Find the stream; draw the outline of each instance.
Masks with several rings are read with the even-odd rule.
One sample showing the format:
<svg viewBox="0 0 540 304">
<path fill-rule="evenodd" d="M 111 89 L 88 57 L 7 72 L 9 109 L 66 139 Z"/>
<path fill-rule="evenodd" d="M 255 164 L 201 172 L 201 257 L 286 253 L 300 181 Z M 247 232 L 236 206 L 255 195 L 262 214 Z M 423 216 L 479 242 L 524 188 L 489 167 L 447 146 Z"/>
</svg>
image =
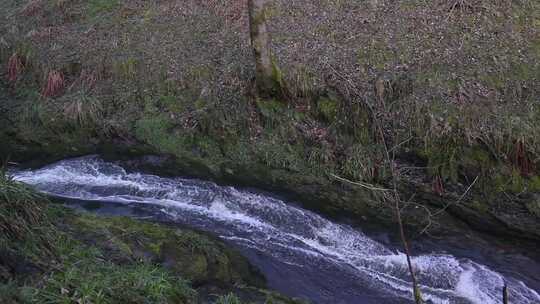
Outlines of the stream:
<svg viewBox="0 0 540 304">
<path fill-rule="evenodd" d="M 413 303 L 410 280 L 405 255 L 395 246 L 347 224 L 337 223 L 268 194 L 256 191 L 220 186 L 210 182 L 181 178 L 168 178 L 128 171 L 114 163 L 104 161 L 96 155 L 64 160 L 37 170 L 11 171 L 11 175 L 17 180 L 28 184 L 49 195 L 66 199 L 71 204 L 105 214 L 116 214 L 150 218 L 171 222 L 210 232 L 236 248 L 267 277 L 269 287 L 287 295 L 306 299 L 314 303 L 327 304 L 388 303 Z M 510 292 L 510 304 L 540 303 L 540 261 L 523 256 L 495 256 L 492 250 L 465 245 L 454 250 L 449 246 L 426 245 L 427 250 L 411 257 L 424 298 L 430 303 L 468 303 L 481 304 L 502 303 L 502 287 L 506 281 Z"/>
</svg>

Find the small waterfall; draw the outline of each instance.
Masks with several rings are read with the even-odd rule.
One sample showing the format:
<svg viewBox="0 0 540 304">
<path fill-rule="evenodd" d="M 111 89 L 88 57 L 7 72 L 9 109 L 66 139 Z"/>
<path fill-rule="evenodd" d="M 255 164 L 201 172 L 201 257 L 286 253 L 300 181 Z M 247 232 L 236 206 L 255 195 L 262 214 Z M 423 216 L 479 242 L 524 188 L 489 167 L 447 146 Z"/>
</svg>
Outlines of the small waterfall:
<svg viewBox="0 0 540 304">
<path fill-rule="evenodd" d="M 96 201 L 120 204 L 133 204 L 158 206 L 161 213 L 174 221 L 211 232 L 244 250 L 253 253 L 253 259 L 267 258 L 284 267 L 274 271 L 274 275 L 283 276 L 282 289 L 294 289 L 295 295 L 299 295 L 321 303 L 409 303 L 412 295 L 405 255 L 394 251 L 371 239 L 360 231 L 349 226 L 334 223 L 314 213 L 288 204 L 278 199 L 257 193 L 219 186 L 213 183 L 179 178 L 164 178 L 152 175 L 127 172 L 119 166 L 106 162 L 95 156 L 61 161 L 38 170 L 11 172 L 14 178 L 50 195 L 87 201 Z M 505 281 L 512 292 L 512 303 L 540 303 L 540 295 L 520 281 L 511 277 L 505 277 L 476 261 L 461 259 L 445 253 L 434 253 L 412 257 L 424 297 L 432 303 L 461 303 L 490 304 L 500 303 L 502 287 Z"/>
</svg>

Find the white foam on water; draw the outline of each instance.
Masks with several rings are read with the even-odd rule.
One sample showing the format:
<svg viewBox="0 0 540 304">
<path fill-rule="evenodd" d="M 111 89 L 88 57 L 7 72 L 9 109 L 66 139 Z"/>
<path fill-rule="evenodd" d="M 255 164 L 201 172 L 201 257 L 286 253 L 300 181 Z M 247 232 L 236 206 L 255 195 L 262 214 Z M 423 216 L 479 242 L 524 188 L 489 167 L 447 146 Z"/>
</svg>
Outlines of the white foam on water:
<svg viewBox="0 0 540 304">
<path fill-rule="evenodd" d="M 364 279 L 381 292 L 410 299 L 412 295 L 410 279 L 405 254 L 391 250 L 349 226 L 334 223 L 312 212 L 291 206 L 278 199 L 229 187 L 221 187 L 211 183 L 187 180 L 178 178 L 172 179 L 137 173 L 128 173 L 121 167 L 104 161 L 95 156 L 62 161 L 39 170 L 12 172 L 14 178 L 50 195 L 75 199 L 124 203 L 140 203 L 161 206 L 162 212 L 177 219 L 203 222 L 204 228 L 215 232 L 223 238 L 277 257 L 286 264 L 307 267 L 306 263 L 314 259 L 349 269 L 357 276 Z M 511 278 L 506 278 L 482 265 L 466 259 L 459 259 L 447 254 L 431 254 L 411 257 L 425 299 L 435 303 L 458 303 L 491 304 L 499 303 L 502 286 L 506 280 L 512 293 L 513 303 L 524 304 L 540 303 L 540 295 L 522 282 Z"/>
</svg>

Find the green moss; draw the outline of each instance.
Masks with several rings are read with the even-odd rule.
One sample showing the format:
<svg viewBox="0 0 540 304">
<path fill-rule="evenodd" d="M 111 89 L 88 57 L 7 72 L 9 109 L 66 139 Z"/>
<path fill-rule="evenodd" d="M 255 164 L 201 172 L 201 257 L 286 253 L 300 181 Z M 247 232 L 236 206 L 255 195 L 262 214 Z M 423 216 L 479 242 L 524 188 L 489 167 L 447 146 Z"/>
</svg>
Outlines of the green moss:
<svg viewBox="0 0 540 304">
<path fill-rule="evenodd" d="M 201 99 L 197 99 L 194 104 L 195 109 L 199 111 L 200 111 L 204 110 L 207 106 L 207 104 L 205 100 Z"/>
<path fill-rule="evenodd" d="M 301 172 L 305 165 L 303 155 L 304 157 L 303 145 L 292 145 L 287 142 L 283 142 L 279 137 L 270 136 L 262 141 L 258 142 L 255 148 L 254 146 L 256 155 L 261 162 L 272 168 L 279 169 L 284 169 L 295 172 Z"/>
<path fill-rule="evenodd" d="M 472 208 L 476 210 L 484 213 L 488 212 L 489 208 L 486 204 L 481 202 L 477 200 L 473 200 L 470 205 Z"/>
<path fill-rule="evenodd" d="M 9 202 L 12 208 L 0 208 L 0 225 L 9 229 L 0 235 L 0 255 L 8 254 L 17 258 L 14 265 L 10 258 L 10 264 L 6 266 L 4 258 L 0 258 L 0 301 L 8 303 L 71 303 L 75 302 L 102 303 L 197 303 L 197 293 L 186 279 L 198 284 L 216 284 L 220 286 L 262 286 L 265 282 L 238 253 L 225 247 L 223 243 L 201 233 L 122 217 L 108 218 L 87 214 L 79 214 L 70 209 L 44 202 L 28 188 L 8 180 L 0 180 L 0 206 Z M 30 271 L 31 276 L 27 277 L 18 270 L 14 273 L 7 269 L 20 264 Z M 12 212 L 9 218 L 18 219 L 14 225 L 4 222 L 6 212 Z M 36 202 L 44 203 L 40 207 Z"/>
<path fill-rule="evenodd" d="M 125 79 L 134 79 L 137 75 L 137 67 L 139 63 L 137 59 L 133 58 L 128 58 L 122 61 L 116 62 L 115 62 L 114 66 L 114 70 L 116 74 Z"/>
<path fill-rule="evenodd" d="M 89 16 L 91 17 L 95 17 L 101 14 L 108 13 L 112 11 L 117 8 L 120 4 L 119 0 L 91 0 L 87 1 L 87 11 Z"/>
<path fill-rule="evenodd" d="M 276 88 L 274 89 L 278 92 L 280 92 L 285 89 L 285 83 L 283 73 L 279 67 L 276 59 L 272 57 L 272 80 L 274 81 Z M 280 95 L 275 95 L 278 96 Z"/>
<path fill-rule="evenodd" d="M 493 176 L 489 176 L 491 182 L 493 187 L 497 192 L 501 192 L 520 193 L 524 191 L 535 191 L 534 188 L 539 186 L 537 184 L 538 180 L 535 176 L 531 179 L 528 179 L 522 176 L 520 171 L 514 168 L 506 167 L 498 168 L 496 172 Z"/>
<path fill-rule="evenodd" d="M 264 117 L 271 120 L 273 119 L 277 119 L 277 116 L 282 115 L 286 111 L 286 107 L 285 103 L 279 100 L 273 99 L 269 100 L 265 100 L 257 99 L 257 106 L 263 117 Z"/>
<path fill-rule="evenodd" d="M 388 46 L 391 45 L 387 41 L 372 39 L 363 48 L 359 50 L 357 54 L 358 62 L 363 65 L 367 66 L 372 67 L 378 70 L 384 70 L 388 65 L 393 63 L 397 58 L 396 53 Z"/>
<path fill-rule="evenodd" d="M 154 146 L 163 152 L 176 154 L 175 153 L 179 152 L 179 146 L 183 146 L 183 141 L 177 139 L 171 136 L 168 129 L 172 128 L 172 124 L 164 117 L 157 116 L 153 117 L 149 117 L 141 119 L 135 123 L 135 134 L 137 138 Z"/>
<path fill-rule="evenodd" d="M 538 197 L 534 197 L 530 202 L 526 203 L 526 205 L 525 206 L 530 213 L 535 215 L 536 217 L 540 219 L 540 200 Z"/>
<path fill-rule="evenodd" d="M 156 263 L 161 263 L 174 273 L 198 283 L 202 282 L 215 281 L 230 285 L 234 282 L 247 282 L 255 279 L 245 272 L 247 265 L 237 254 L 227 249 L 207 236 L 188 230 L 179 230 L 152 223 L 140 222 L 127 218 L 105 218 L 89 215 L 73 217 L 70 225 L 80 232 L 105 245 L 110 255 L 119 258 L 127 258 L 131 260 L 141 260 Z"/>
<path fill-rule="evenodd" d="M 185 109 L 184 105 L 182 104 L 177 96 L 172 94 L 167 94 L 169 95 L 163 95 L 159 97 L 159 100 L 161 104 L 165 106 L 166 109 L 170 112 L 178 114 L 182 113 Z"/>
<path fill-rule="evenodd" d="M 2 212 L 15 212 L 9 217 L 17 219 L 16 230 L 9 229 L 10 223 L 0 222 L 1 226 L 8 228 L 0 237 L 0 246 L 2 255 L 9 251 L 11 256 L 17 257 L 16 262 L 30 269 L 34 269 L 32 265 L 40 265 L 38 273 L 33 272 L 30 280 L 20 280 L 23 273 L 15 272 L 14 282 L 0 285 L 0 299 L 9 303 L 16 301 L 39 303 L 68 303 L 77 302 L 102 303 L 130 303 L 139 302 L 143 299 L 156 303 L 165 303 L 172 302 L 191 303 L 195 302 L 196 293 L 186 281 L 159 266 L 142 263 L 119 265 L 111 261 L 100 248 L 87 245 L 74 238 L 73 234 L 87 233 L 104 234 L 92 240 L 105 243 L 110 240 L 111 234 L 103 232 L 116 227 L 114 223 L 103 221 L 91 216 L 76 217 L 73 212 L 57 206 L 51 206 L 30 190 L 19 184 L 4 179 L 0 176 L 0 204 L 10 202 L 11 208 L 1 208 Z M 70 225 L 66 232 L 51 223 L 62 226 Z M 42 270 L 46 273 L 41 280 L 36 279 Z M 142 229 L 157 232 L 158 228 L 154 227 L 150 228 Z M 4 261 L 0 259 L 0 271 L 4 266 Z M 22 281 L 30 285 L 25 286 L 19 285 Z M 141 226 L 131 222 L 131 226 Z M 7 278 L 1 277 L 3 283 Z M 119 235 L 111 235 L 119 239 Z M 124 219 L 118 221 L 127 223 Z M 112 243 L 119 244 L 120 240 Z M 39 284 L 32 284 L 38 280 Z M 6 219 L 3 215 L 0 219 Z"/>
<path fill-rule="evenodd" d="M 433 144 L 425 149 L 423 154 L 428 160 L 428 172 L 433 176 L 440 176 L 441 178 L 455 182 L 458 180 L 459 164 L 459 146 L 449 140 L 449 142 Z"/>
<path fill-rule="evenodd" d="M 471 147 L 463 147 L 459 153 L 460 157 L 457 158 L 458 170 L 470 176 L 485 176 L 490 170 L 496 166 L 496 161 L 492 159 L 490 153 L 481 147 L 477 146 Z"/>
<path fill-rule="evenodd" d="M 526 190 L 527 182 L 526 180 L 521 174 L 518 170 L 514 169 L 510 177 L 510 181 L 509 185 L 508 190 L 514 193 L 519 193 L 525 190 Z"/>
<path fill-rule="evenodd" d="M 540 38 L 536 38 L 531 41 L 531 51 L 535 57 L 540 58 Z M 537 24 L 536 26 L 537 28 L 540 27 L 540 18 L 536 20 Z"/>
<path fill-rule="evenodd" d="M 320 115 L 324 119 L 329 122 L 333 122 L 336 120 L 338 112 L 338 103 L 336 100 L 326 97 L 319 99 L 317 103 L 317 108 Z"/>
<path fill-rule="evenodd" d="M 528 191 L 535 192 L 540 192 L 540 176 L 532 176 L 528 181 Z"/>
</svg>

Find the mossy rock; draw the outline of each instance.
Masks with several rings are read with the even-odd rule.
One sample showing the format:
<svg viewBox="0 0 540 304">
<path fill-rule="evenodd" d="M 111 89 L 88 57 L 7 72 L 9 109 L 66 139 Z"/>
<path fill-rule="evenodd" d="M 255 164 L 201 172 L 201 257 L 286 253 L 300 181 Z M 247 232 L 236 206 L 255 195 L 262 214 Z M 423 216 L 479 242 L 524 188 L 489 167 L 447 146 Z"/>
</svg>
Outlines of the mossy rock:
<svg viewBox="0 0 540 304">
<path fill-rule="evenodd" d="M 529 202 L 525 204 L 525 206 L 530 213 L 534 215 L 539 219 L 540 219 L 540 195 L 534 195 L 532 200 Z"/>
<path fill-rule="evenodd" d="M 246 284 L 254 286 L 264 286 L 264 279 L 239 253 L 228 248 L 222 243 L 210 236 L 186 229 L 182 229 L 155 223 L 143 222 L 123 217 L 107 218 L 84 214 L 84 215 L 71 218 L 70 224 L 73 228 L 73 232 L 103 248 L 107 252 L 117 261 L 126 261 L 139 260 L 160 264 L 174 273 L 189 280 L 196 285 L 211 283 L 226 286 L 237 284 Z"/>
<path fill-rule="evenodd" d="M 76 212 L 58 204 L 53 204 L 23 185 L 0 176 L 0 206 L 7 205 L 11 208 L 0 208 L 7 233 L 0 234 L 0 303 L 212 303 L 221 295 L 238 291 L 238 295 L 230 294 L 242 303 L 295 303 L 286 298 L 260 288 L 265 282 L 259 273 L 252 269 L 246 260 L 217 239 L 203 233 L 162 224 L 145 222 L 123 217 L 109 218 Z M 203 301 L 210 294 L 210 301 Z M 212 290 L 209 294 L 205 294 L 205 290 Z M 270 302 L 275 298 L 281 301 Z"/>
</svg>

